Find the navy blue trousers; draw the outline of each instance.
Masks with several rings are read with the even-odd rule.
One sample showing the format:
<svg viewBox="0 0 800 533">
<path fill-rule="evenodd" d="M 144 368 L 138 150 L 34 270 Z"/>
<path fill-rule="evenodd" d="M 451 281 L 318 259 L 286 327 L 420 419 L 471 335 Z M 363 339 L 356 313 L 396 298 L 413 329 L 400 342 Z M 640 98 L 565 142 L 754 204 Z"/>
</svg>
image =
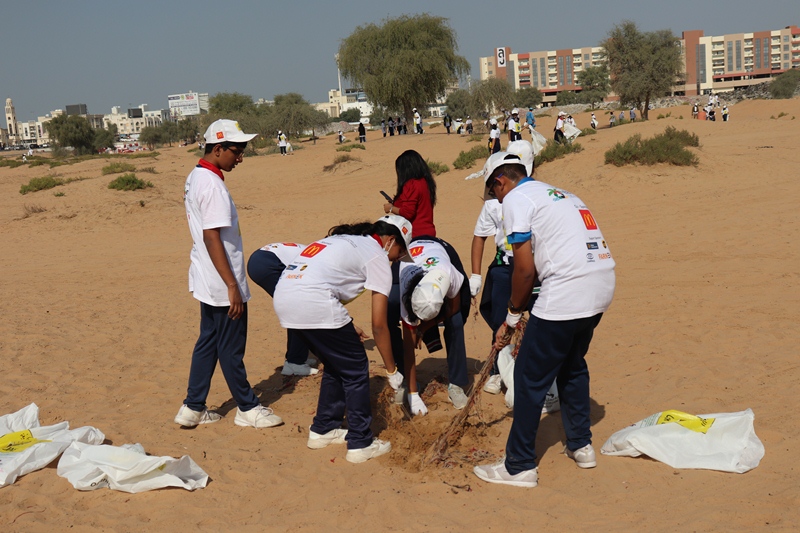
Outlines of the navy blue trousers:
<svg viewBox="0 0 800 533">
<path fill-rule="evenodd" d="M 277 283 L 285 267 L 278 257 L 274 253 L 259 249 L 252 253 L 248 261 L 247 270 L 249 277 L 272 297 Z M 298 335 L 291 330 L 287 330 L 287 348 L 285 358 L 289 363 L 301 365 L 306 363 L 309 349 Z"/>
<path fill-rule="evenodd" d="M 372 445 L 373 435 L 370 426 L 372 421 L 369 384 L 369 363 L 365 349 L 352 322 L 338 329 L 292 330 L 298 335 L 324 365 L 324 371 L 321 382 L 317 411 L 310 429 L 320 435 L 341 427 L 346 411 L 348 422 L 348 432 L 346 439 L 348 449 L 359 449 Z"/>
<path fill-rule="evenodd" d="M 206 407 L 206 401 L 210 388 L 211 381 L 218 361 L 224 377 L 234 400 L 242 411 L 248 411 L 261 404 L 249 383 L 243 361 L 245 352 L 247 332 L 247 304 L 244 304 L 244 312 L 239 319 L 233 320 L 228 317 L 229 306 L 217 307 L 201 302 L 201 313 L 200 334 L 193 351 L 186 399 L 183 402 L 193 411 L 203 411 Z"/>
<path fill-rule="evenodd" d="M 506 447 L 506 469 L 513 475 L 536 467 L 535 441 L 545 397 L 555 378 L 561 406 L 561 414 L 567 442 L 567 448 L 573 451 L 591 443 L 589 383 L 589 372 L 585 359 L 595 328 L 602 318 L 602 312 L 592 317 L 562 321 L 550 321 L 531 316 L 525 331 L 514 369 L 515 398 L 514 407 L 514 416 Z"/>
</svg>

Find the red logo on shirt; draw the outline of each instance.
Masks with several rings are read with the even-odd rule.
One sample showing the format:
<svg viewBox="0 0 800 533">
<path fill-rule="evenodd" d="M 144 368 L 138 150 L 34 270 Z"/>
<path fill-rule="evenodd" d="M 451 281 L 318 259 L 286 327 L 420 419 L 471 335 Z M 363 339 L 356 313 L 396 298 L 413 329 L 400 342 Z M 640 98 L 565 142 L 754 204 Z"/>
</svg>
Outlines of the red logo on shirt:
<svg viewBox="0 0 800 533">
<path fill-rule="evenodd" d="M 216 138 L 219 139 L 224 139 L 224 133 L 222 132 L 216 132 Z"/>
<path fill-rule="evenodd" d="M 293 243 L 281 243 L 285 246 L 290 247 L 297 247 L 297 244 Z"/>
<path fill-rule="evenodd" d="M 592 215 L 589 210 L 580 209 L 579 211 L 581 215 L 586 228 L 589 230 L 597 230 L 598 227 Z"/>
<path fill-rule="evenodd" d="M 424 250 L 424 246 L 416 246 L 414 247 L 413 247 L 409 250 L 411 257 L 416 257 L 422 254 L 423 250 Z"/>
<path fill-rule="evenodd" d="M 316 242 L 309 245 L 301 252 L 300 256 L 309 258 L 313 257 L 323 250 L 327 246 Z"/>
</svg>

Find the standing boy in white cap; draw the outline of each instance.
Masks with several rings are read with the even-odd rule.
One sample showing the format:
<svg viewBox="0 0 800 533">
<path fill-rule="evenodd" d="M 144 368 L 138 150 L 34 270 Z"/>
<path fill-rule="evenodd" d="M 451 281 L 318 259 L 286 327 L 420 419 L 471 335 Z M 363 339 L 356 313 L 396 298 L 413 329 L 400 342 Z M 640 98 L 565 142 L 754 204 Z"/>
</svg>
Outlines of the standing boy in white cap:
<svg viewBox="0 0 800 533">
<path fill-rule="evenodd" d="M 501 152 L 491 157 L 487 167 L 486 187 L 502 204 L 504 230 L 514 252 L 514 268 L 507 317 L 497 334 L 495 346 L 498 350 L 508 343 L 507 331 L 517 325 L 530 297 L 534 279 L 538 277 L 542 285 L 521 343 L 514 369 L 514 418 L 507 442 L 505 458 L 496 463 L 476 466 L 473 471 L 483 481 L 522 487 L 536 487 L 538 482 L 535 447 L 540 417 L 530 415 L 540 412 L 553 379 L 557 378 L 566 443 L 565 453 L 581 468 L 596 467 L 596 456 L 591 444 L 589 381 L 589 371 L 585 359 L 595 329 L 611 302 L 615 286 L 614 260 L 594 216 L 577 196 L 526 176 L 526 170 L 518 156 Z"/>
<path fill-rule="evenodd" d="M 249 383 L 243 361 L 247 334 L 247 302 L 250 298 L 245 269 L 242 241 L 237 210 L 225 184 L 223 171 L 228 172 L 241 162 L 247 143 L 257 135 L 243 133 L 238 123 L 231 120 L 217 120 L 211 124 L 205 133 L 205 153 L 185 182 L 184 202 L 193 244 L 190 256 L 189 289 L 200 302 L 201 315 L 200 334 L 193 351 L 187 395 L 175 419 L 176 423 L 188 427 L 215 422 L 223 417 L 218 413 L 207 410 L 206 401 L 214 371 L 218 361 L 232 396 L 238 407 L 234 424 L 262 428 L 284 423 L 272 410 L 262 405 Z"/>
<path fill-rule="evenodd" d="M 422 126 L 421 116 L 420 115 L 416 108 L 413 108 L 413 119 L 415 127 L 415 133 L 419 134 L 423 134 L 424 132 Z"/>
<path fill-rule="evenodd" d="M 554 141 L 560 144 L 566 142 L 566 138 L 564 130 L 566 115 L 562 110 L 558 114 L 556 125 L 554 129 Z"/>
<path fill-rule="evenodd" d="M 287 148 L 288 140 L 286 135 L 279 129 L 277 139 L 278 139 L 278 143 L 280 150 L 280 154 L 283 156 L 287 155 Z"/>
</svg>

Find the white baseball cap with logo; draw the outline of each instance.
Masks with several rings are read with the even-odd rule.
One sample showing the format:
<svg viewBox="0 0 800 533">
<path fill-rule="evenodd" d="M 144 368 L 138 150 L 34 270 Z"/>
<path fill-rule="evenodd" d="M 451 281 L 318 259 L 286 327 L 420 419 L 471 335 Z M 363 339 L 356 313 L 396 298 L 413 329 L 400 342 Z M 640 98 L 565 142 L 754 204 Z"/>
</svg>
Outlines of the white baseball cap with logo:
<svg viewBox="0 0 800 533">
<path fill-rule="evenodd" d="M 425 321 L 433 319 L 438 315 L 446 298 L 446 295 L 449 290 L 451 281 L 448 273 L 441 269 L 431 269 L 422 279 L 414 290 L 411 300 L 412 311 L 419 319 Z"/>
<path fill-rule="evenodd" d="M 403 236 L 406 254 L 401 259 L 402 262 L 414 263 L 409 251 L 412 238 L 412 226 L 410 222 L 402 216 L 391 214 L 387 214 L 379 219 L 379 221 L 385 222 L 398 228 Z"/>
<path fill-rule="evenodd" d="M 517 164 L 525 166 L 523 161 L 518 155 L 502 151 L 491 155 L 486 162 L 483 169 L 483 178 L 485 183 L 486 183 L 494 171 L 501 166 L 508 164 Z"/>
<path fill-rule="evenodd" d="M 204 137 L 207 144 L 216 144 L 226 142 L 232 142 L 239 143 L 248 142 L 258 135 L 256 134 L 247 134 L 243 132 L 238 122 L 227 119 L 219 119 L 211 124 L 205 132 Z"/>
<path fill-rule="evenodd" d="M 534 161 L 534 156 L 532 144 L 528 141 L 524 140 L 517 140 L 509 143 L 506 149 L 506 152 L 519 156 L 526 169 L 527 175 L 532 177 Z"/>
</svg>

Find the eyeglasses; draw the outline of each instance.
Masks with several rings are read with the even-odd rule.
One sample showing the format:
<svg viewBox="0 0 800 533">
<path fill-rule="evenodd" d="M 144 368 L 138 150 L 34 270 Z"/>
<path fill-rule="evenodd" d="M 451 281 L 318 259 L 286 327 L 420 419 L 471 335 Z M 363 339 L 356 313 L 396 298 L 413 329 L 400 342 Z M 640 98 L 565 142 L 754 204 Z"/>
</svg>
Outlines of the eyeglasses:
<svg viewBox="0 0 800 533">
<path fill-rule="evenodd" d="M 498 179 L 504 176 L 503 174 L 499 174 L 499 175 L 492 179 L 487 185 L 488 193 L 490 197 L 496 197 L 496 194 L 494 192 L 494 187 L 498 185 L 500 183 Z"/>
<path fill-rule="evenodd" d="M 226 150 L 230 151 L 235 157 L 237 159 L 242 158 L 245 151 L 239 148 L 227 147 Z"/>
</svg>

